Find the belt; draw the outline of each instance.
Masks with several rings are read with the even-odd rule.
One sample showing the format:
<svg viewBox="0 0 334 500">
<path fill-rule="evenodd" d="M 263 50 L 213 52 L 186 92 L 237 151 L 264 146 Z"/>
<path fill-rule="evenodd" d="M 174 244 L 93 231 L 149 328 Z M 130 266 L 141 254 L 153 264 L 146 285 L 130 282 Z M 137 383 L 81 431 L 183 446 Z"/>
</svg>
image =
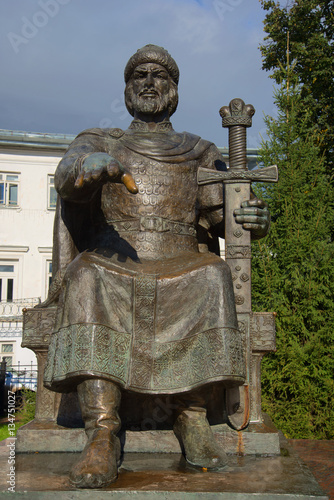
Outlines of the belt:
<svg viewBox="0 0 334 500">
<path fill-rule="evenodd" d="M 171 232 L 175 234 L 191 236 L 196 236 L 196 231 L 193 225 L 185 223 L 170 221 L 170 220 L 155 216 L 143 216 L 138 219 L 116 220 L 108 220 L 107 223 L 112 225 L 116 231 L 141 231 L 164 232 Z"/>
</svg>

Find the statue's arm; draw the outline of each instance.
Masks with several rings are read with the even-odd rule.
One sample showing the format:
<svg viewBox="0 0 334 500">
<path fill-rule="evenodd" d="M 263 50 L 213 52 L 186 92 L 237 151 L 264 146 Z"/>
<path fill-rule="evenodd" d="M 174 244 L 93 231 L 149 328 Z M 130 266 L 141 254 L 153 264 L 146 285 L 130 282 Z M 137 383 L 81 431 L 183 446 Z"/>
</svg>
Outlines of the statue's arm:
<svg viewBox="0 0 334 500">
<path fill-rule="evenodd" d="M 224 238 L 224 188 L 221 182 L 198 186 L 199 225 L 205 229 L 211 236 Z M 208 148 L 201 159 L 200 165 L 202 168 L 215 169 L 222 171 L 226 170 L 226 166 L 218 149 L 213 143 Z"/>
<path fill-rule="evenodd" d="M 96 132 L 89 133 L 89 131 L 79 134 L 70 146 L 58 166 L 55 175 L 55 187 L 60 196 L 67 201 L 82 203 L 89 202 L 105 182 L 120 182 L 124 184 L 131 193 L 136 194 L 137 188 L 132 177 L 117 160 L 106 153 L 106 144 L 102 130 L 96 129 Z"/>
<path fill-rule="evenodd" d="M 55 187 L 60 196 L 66 201 L 86 202 L 90 200 L 98 188 L 98 186 L 87 186 L 86 189 L 78 190 L 75 186 L 76 181 L 81 169 L 82 164 L 85 158 L 99 151 L 104 152 L 104 146 L 103 141 L 99 136 L 87 133 L 81 133 L 71 144 L 57 167 L 55 174 Z"/>
<path fill-rule="evenodd" d="M 199 187 L 199 191 L 202 221 L 206 221 L 208 231 L 214 236 L 224 238 L 224 189 L 222 183 L 215 183 Z M 236 209 L 234 212 L 236 222 L 242 224 L 243 228 L 250 231 L 253 240 L 263 238 L 268 232 L 270 225 L 270 214 L 264 201 L 257 198 L 251 190 L 251 196 L 249 200 L 242 203 L 240 209 Z M 203 157 L 201 167 L 205 168 L 221 170 L 226 170 L 227 168 L 218 149 L 215 145 L 211 144 L 210 148 L 208 149 Z"/>
</svg>

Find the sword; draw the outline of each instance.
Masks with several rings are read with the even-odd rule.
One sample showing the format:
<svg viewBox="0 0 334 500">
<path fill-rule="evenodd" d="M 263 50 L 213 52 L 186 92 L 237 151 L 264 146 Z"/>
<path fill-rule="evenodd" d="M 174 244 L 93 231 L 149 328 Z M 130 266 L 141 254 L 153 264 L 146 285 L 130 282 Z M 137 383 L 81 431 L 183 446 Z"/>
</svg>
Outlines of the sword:
<svg viewBox="0 0 334 500">
<path fill-rule="evenodd" d="M 247 165 L 246 129 L 252 125 L 252 118 L 256 109 L 251 105 L 245 105 L 243 100 L 237 98 L 232 100 L 228 106 L 224 106 L 219 110 L 222 118 L 222 126 L 229 129 L 229 169 L 225 172 L 202 168 L 198 168 L 198 181 L 200 185 L 219 182 L 223 182 L 225 190 L 225 259 L 231 270 L 234 289 L 235 301 L 239 325 L 242 325 L 245 343 L 247 372 L 245 385 L 241 387 L 227 390 L 227 410 L 229 421 L 235 429 L 240 430 L 247 426 L 252 408 L 249 399 L 249 384 L 253 377 L 249 368 L 252 349 L 250 336 L 252 318 L 251 307 L 251 232 L 243 229 L 242 225 L 236 222 L 233 214 L 235 209 L 239 209 L 242 202 L 250 200 L 250 192 L 251 182 L 278 182 L 278 170 L 276 165 L 249 171 Z M 260 415 L 260 411 L 257 406 L 252 412 Z M 258 394 L 258 387 L 255 388 Z"/>
</svg>

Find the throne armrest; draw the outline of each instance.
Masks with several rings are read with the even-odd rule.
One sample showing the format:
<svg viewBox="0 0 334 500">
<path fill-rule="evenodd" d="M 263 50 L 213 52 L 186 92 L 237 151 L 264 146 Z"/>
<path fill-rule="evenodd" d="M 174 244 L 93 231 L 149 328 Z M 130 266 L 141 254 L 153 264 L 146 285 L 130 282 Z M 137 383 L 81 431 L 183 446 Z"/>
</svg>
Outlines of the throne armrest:
<svg viewBox="0 0 334 500">
<path fill-rule="evenodd" d="M 22 347 L 26 347 L 31 349 L 35 352 L 37 350 L 48 350 L 49 343 L 55 320 L 57 307 L 53 305 L 44 308 L 36 307 L 23 310 L 23 324 Z"/>
</svg>

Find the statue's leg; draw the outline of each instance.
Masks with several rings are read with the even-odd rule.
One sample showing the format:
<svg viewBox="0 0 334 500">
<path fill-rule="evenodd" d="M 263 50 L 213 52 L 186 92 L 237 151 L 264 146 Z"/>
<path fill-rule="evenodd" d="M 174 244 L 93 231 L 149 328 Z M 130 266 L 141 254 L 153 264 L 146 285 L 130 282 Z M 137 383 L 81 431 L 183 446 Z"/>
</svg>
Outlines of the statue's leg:
<svg viewBox="0 0 334 500">
<path fill-rule="evenodd" d="M 223 449 L 220 448 L 215 439 L 210 425 L 206 417 L 206 399 L 203 390 L 182 394 L 177 397 L 178 411 L 176 420 L 174 426 L 174 431 L 183 446 L 186 460 L 192 465 L 209 469 L 218 469 L 227 465 L 227 456 Z"/>
<path fill-rule="evenodd" d="M 96 488 L 103 487 L 108 485 L 117 479 L 117 467 L 120 456 L 120 442 L 116 435 L 120 428 L 120 420 L 118 412 L 121 396 L 121 392 L 117 385 L 101 379 L 89 379 L 81 383 L 77 387 L 82 416 L 85 423 L 85 429 L 88 439 L 87 443 L 82 453 L 78 462 L 72 468 L 70 474 L 70 480 L 73 485 L 79 488 Z"/>
</svg>

